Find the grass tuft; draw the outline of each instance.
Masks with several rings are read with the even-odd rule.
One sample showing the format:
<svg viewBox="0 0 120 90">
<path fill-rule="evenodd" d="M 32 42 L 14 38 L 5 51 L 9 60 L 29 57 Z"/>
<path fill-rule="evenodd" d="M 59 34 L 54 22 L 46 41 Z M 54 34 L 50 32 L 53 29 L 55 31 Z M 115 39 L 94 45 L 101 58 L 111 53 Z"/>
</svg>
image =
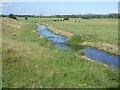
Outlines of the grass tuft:
<svg viewBox="0 0 120 90">
<path fill-rule="evenodd" d="M 71 45 L 80 45 L 78 44 L 83 43 L 83 40 L 81 36 L 77 34 L 73 35 L 66 43 L 66 44 Z"/>
</svg>

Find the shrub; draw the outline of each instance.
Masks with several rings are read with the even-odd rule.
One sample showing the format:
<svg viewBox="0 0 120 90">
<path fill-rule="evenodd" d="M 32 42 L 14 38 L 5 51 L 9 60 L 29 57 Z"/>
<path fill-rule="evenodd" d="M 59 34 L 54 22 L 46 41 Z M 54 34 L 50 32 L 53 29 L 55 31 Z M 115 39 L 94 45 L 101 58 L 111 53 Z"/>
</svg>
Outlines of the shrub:
<svg viewBox="0 0 120 90">
<path fill-rule="evenodd" d="M 29 17 L 25 17 L 26 21 L 28 18 Z"/>
<path fill-rule="evenodd" d="M 83 41 L 80 35 L 76 34 L 77 35 L 73 35 L 66 43 L 66 44 L 71 45 L 77 45 L 83 42 Z"/>
<path fill-rule="evenodd" d="M 83 51 L 79 51 L 79 53 L 80 55 L 85 56 L 85 53 Z"/>
<path fill-rule="evenodd" d="M 64 18 L 64 20 L 69 20 L 69 18 Z"/>
<path fill-rule="evenodd" d="M 85 19 L 89 19 L 91 18 L 87 16 L 83 16 L 81 18 Z"/>
<path fill-rule="evenodd" d="M 14 19 L 17 19 L 15 15 L 11 14 L 7 17 Z"/>
</svg>

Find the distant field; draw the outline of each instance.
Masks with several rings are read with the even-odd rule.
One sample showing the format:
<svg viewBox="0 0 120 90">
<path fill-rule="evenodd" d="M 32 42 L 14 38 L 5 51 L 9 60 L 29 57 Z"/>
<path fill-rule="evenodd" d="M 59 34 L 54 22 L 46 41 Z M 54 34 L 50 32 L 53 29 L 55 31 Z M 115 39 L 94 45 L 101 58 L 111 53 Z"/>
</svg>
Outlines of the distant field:
<svg viewBox="0 0 120 90">
<path fill-rule="evenodd" d="M 36 26 L 34 22 L 46 22 L 51 24 L 57 28 L 76 33 L 78 32 L 79 34 L 88 32 L 92 34 L 92 30 L 93 30 L 95 35 L 98 36 L 95 40 L 97 41 L 99 36 L 101 41 L 105 41 L 105 37 L 104 39 L 101 35 L 101 39 L 99 33 L 106 35 L 109 39 L 111 44 L 112 43 L 117 44 L 114 40 L 116 38 L 115 34 L 111 39 L 112 33 L 117 33 L 117 24 L 116 26 L 117 21 L 113 20 L 110 20 L 114 22 L 110 22 L 108 19 L 103 25 L 102 21 L 101 19 L 98 23 L 102 31 L 100 31 L 98 27 L 96 27 L 92 26 L 93 25 L 88 23 L 93 20 L 89 20 L 87 21 L 83 20 L 79 23 L 71 22 L 73 21 L 67 22 L 56 22 L 52 21 L 49 19 L 41 19 L 33 18 L 26 20 L 23 18 L 18 18 L 18 21 L 7 18 L 3 18 L 3 25 L 2 23 L 3 29 L 2 28 L 3 38 L 3 44 L 2 42 L 3 48 L 3 57 L 2 55 L 3 60 L 2 61 L 3 65 L 2 80 L 3 85 L 2 83 L 3 88 L 39 88 L 43 87 L 56 88 L 109 88 L 113 88 L 113 87 L 117 88 L 119 83 L 118 78 L 118 70 L 115 69 L 111 67 L 104 67 L 103 65 L 94 63 L 80 58 L 75 55 L 82 56 L 80 52 L 76 52 L 72 50 L 67 50 L 69 51 L 57 49 L 53 46 L 51 41 L 49 41 L 45 38 L 40 38 L 37 33 L 33 33 L 33 29 L 34 31 Z M 108 35 L 102 32 L 103 31 L 106 32 L 110 33 L 110 35 Z M 92 25 L 88 29 L 85 25 L 90 26 L 88 25 Z M 95 24 L 97 25 L 98 24 L 94 22 L 90 22 Z M 108 26 L 107 29 L 106 28 L 105 30 L 106 26 Z M 73 27 L 71 26 L 76 25 Z M 102 24 L 104 27 L 103 29 Z M 93 38 L 92 36 L 91 39 Z"/>
</svg>

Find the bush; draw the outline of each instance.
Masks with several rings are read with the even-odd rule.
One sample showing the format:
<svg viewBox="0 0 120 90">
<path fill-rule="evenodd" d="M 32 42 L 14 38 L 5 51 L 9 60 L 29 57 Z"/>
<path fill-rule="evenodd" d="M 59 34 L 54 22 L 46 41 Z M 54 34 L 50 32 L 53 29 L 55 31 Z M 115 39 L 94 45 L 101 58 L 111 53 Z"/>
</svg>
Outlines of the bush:
<svg viewBox="0 0 120 90">
<path fill-rule="evenodd" d="M 66 43 L 66 44 L 71 45 L 78 45 L 82 43 L 83 41 L 80 35 L 76 34 L 77 35 L 73 35 Z"/>
<path fill-rule="evenodd" d="M 90 19 L 90 17 L 84 16 L 83 16 L 80 18 L 86 19 Z"/>
<path fill-rule="evenodd" d="M 28 18 L 29 17 L 25 17 L 26 21 Z"/>
<path fill-rule="evenodd" d="M 86 54 L 82 51 L 78 51 L 77 54 L 79 56 L 85 56 Z"/>
<path fill-rule="evenodd" d="M 17 20 L 16 16 L 12 14 L 11 14 L 7 17 L 14 19 L 16 19 Z"/>
<path fill-rule="evenodd" d="M 64 20 L 69 20 L 69 18 L 64 18 Z"/>
</svg>

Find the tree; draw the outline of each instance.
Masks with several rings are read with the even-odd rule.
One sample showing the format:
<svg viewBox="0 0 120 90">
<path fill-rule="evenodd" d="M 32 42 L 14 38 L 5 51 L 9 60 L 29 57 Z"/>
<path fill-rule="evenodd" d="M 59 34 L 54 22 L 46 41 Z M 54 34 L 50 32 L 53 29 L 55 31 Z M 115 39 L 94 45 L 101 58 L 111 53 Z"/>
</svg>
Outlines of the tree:
<svg viewBox="0 0 120 90">
<path fill-rule="evenodd" d="M 100 16 L 96 17 L 99 18 L 100 18 Z"/>
<path fill-rule="evenodd" d="M 26 21 L 28 18 L 29 17 L 25 17 Z"/>
<path fill-rule="evenodd" d="M 14 19 L 16 19 L 17 20 L 16 16 L 12 14 L 11 15 L 10 13 L 8 17 Z"/>
<path fill-rule="evenodd" d="M 64 20 L 69 20 L 69 18 L 64 18 Z"/>
<path fill-rule="evenodd" d="M 85 16 L 80 17 L 84 19 L 89 19 L 91 17 Z"/>
</svg>

